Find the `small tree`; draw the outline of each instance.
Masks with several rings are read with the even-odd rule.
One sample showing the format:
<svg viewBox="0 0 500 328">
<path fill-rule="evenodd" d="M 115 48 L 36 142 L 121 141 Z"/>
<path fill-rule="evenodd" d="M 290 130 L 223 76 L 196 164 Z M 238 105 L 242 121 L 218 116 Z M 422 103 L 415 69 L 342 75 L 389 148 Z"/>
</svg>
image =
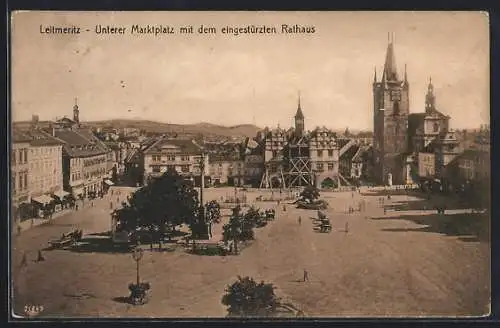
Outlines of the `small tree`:
<svg viewBox="0 0 500 328">
<path fill-rule="evenodd" d="M 222 304 L 227 306 L 228 315 L 236 317 L 269 317 L 274 313 L 279 303 L 278 297 L 275 295 L 274 291 L 275 287 L 271 284 L 265 283 L 264 282 L 256 283 L 253 278 L 247 277 L 241 278 L 243 277 L 238 276 L 238 280 L 226 288 L 226 293 L 222 298 Z"/>
<path fill-rule="evenodd" d="M 315 186 L 309 185 L 310 186 L 306 186 L 300 195 L 301 200 L 305 201 L 309 203 L 312 203 L 320 197 L 320 195 L 319 191 Z"/>
<path fill-rule="evenodd" d="M 209 233 L 211 237 L 212 235 L 212 228 L 213 224 L 218 223 L 220 223 L 221 214 L 220 211 L 220 206 L 218 202 L 214 200 L 211 201 L 205 204 L 205 210 L 206 222 L 208 225 Z"/>
</svg>

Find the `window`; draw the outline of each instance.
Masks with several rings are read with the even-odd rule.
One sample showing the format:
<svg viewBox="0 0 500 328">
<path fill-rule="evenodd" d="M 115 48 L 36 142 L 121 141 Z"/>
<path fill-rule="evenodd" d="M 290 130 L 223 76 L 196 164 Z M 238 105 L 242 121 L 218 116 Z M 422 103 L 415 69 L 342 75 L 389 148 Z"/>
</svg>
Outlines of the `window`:
<svg viewBox="0 0 500 328">
<path fill-rule="evenodd" d="M 171 171 L 175 171 L 175 165 L 167 165 L 167 170 Z"/>
<path fill-rule="evenodd" d="M 13 150 L 12 154 L 12 158 L 11 159 L 13 164 L 15 165 L 17 162 L 17 150 Z"/>
<path fill-rule="evenodd" d="M 152 161 L 161 161 L 161 156 L 159 155 L 152 155 Z"/>
<path fill-rule="evenodd" d="M 181 168 L 181 172 L 186 173 L 190 172 L 189 171 L 189 165 L 182 165 Z"/>
<path fill-rule="evenodd" d="M 319 172 L 323 172 L 324 171 L 324 167 L 323 163 L 317 163 L 317 169 Z"/>
<path fill-rule="evenodd" d="M 189 161 L 189 156 L 181 156 L 181 161 Z"/>
<path fill-rule="evenodd" d="M 322 157 L 323 155 L 323 150 L 317 150 L 317 155 L 318 157 Z"/>
<path fill-rule="evenodd" d="M 329 157 L 333 157 L 333 150 L 331 149 L 328 150 L 328 155 Z"/>
<path fill-rule="evenodd" d="M 167 161 L 175 161 L 176 157 L 175 159 L 175 155 L 167 155 Z"/>
<path fill-rule="evenodd" d="M 332 171 L 334 168 L 334 164 L 332 163 L 328 163 L 328 171 Z"/>
<path fill-rule="evenodd" d="M 12 185 L 13 191 L 15 194 L 16 189 L 17 191 L 16 180 L 16 176 L 14 175 L 12 175 Z"/>
<path fill-rule="evenodd" d="M 152 172 L 155 173 L 160 173 L 161 171 L 160 166 L 159 166 L 155 165 L 157 166 L 152 166 Z"/>
<path fill-rule="evenodd" d="M 272 151 L 272 156 L 275 157 L 277 157 L 277 151 L 275 150 Z"/>
<path fill-rule="evenodd" d="M 438 123 L 434 123 L 433 128 L 433 132 L 439 132 L 439 124 Z"/>
</svg>

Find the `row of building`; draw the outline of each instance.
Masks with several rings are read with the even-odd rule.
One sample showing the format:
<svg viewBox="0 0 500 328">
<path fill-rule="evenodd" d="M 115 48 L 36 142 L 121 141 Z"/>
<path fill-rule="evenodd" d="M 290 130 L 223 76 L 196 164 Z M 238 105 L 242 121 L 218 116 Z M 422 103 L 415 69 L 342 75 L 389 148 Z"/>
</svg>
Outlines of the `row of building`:
<svg viewBox="0 0 500 328">
<path fill-rule="evenodd" d="M 13 128 L 12 135 L 11 168 L 11 186 L 13 213 L 15 218 L 23 218 L 35 216 L 43 216 L 68 206 L 69 200 L 83 199 L 96 196 L 103 192 L 107 186 L 112 185 L 112 171 L 117 169 L 121 154 L 121 149 L 114 149 L 98 138 L 88 129 L 80 126 L 78 107 L 76 103 L 73 110 L 73 120 L 65 117 L 42 127 L 35 115 L 29 128 L 21 129 Z"/>
</svg>

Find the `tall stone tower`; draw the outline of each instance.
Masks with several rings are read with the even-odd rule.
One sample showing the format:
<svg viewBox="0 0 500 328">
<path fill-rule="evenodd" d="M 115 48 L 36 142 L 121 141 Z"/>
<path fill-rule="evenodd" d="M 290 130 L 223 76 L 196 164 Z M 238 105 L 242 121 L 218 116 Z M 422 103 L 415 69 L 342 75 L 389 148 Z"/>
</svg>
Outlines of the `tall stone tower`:
<svg viewBox="0 0 500 328">
<path fill-rule="evenodd" d="M 407 138 L 409 107 L 409 84 L 407 80 L 406 65 L 403 80 L 399 77 L 397 69 L 394 51 L 393 39 L 389 36 L 389 40 L 384 67 L 381 80 L 378 82 L 376 71 L 374 77 L 373 86 L 374 108 L 374 135 L 375 177 L 378 183 L 383 184 L 387 184 L 392 177 L 392 184 L 401 184 L 405 182 L 405 174 L 404 170 L 405 166 L 407 147 Z"/>
<path fill-rule="evenodd" d="M 305 124 L 304 119 L 304 115 L 301 109 L 300 95 L 299 93 L 298 100 L 298 106 L 297 111 L 295 115 L 295 133 L 297 137 L 302 137 L 304 134 Z"/>
<path fill-rule="evenodd" d="M 77 98 L 75 98 L 75 104 L 73 108 L 73 120 L 78 126 L 80 122 L 79 119 L 79 108 L 77 102 Z"/>
</svg>

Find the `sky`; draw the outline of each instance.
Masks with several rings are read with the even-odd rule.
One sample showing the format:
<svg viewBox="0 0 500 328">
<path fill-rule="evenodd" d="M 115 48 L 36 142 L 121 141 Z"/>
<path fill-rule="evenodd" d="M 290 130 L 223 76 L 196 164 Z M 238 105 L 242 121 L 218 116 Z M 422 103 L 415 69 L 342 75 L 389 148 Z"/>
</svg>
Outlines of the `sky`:
<svg viewBox="0 0 500 328">
<path fill-rule="evenodd" d="M 38 114 L 41 120 L 50 120 L 71 115 L 76 96 L 82 121 L 113 119 L 142 119 L 179 124 L 205 122 L 224 125 L 250 124 L 287 127 L 292 125 L 299 93 L 308 131 L 320 125 L 335 129 L 372 130 L 373 120 L 372 82 L 375 68 L 381 74 L 388 42 L 388 33 L 393 33 L 396 62 L 401 77 L 406 63 L 410 92 L 410 112 L 423 112 L 429 76 L 432 76 L 438 110 L 452 117 L 451 128 L 474 128 L 489 122 L 489 31 L 487 14 L 478 12 L 102 12 L 18 12 L 13 14 L 11 39 L 12 117 L 13 121 L 30 120 L 33 114 Z M 178 33 L 179 27 L 193 25 L 195 34 L 136 35 L 130 33 L 131 25 L 171 25 Z M 250 24 L 276 26 L 278 34 L 223 35 L 220 30 L 226 26 L 243 27 Z M 79 26 L 82 34 L 41 34 L 39 26 Z M 281 24 L 315 26 L 314 34 L 281 34 Z M 124 35 L 95 34 L 96 25 L 126 27 Z M 217 34 L 200 34 L 196 31 L 200 25 L 217 27 Z"/>
</svg>

